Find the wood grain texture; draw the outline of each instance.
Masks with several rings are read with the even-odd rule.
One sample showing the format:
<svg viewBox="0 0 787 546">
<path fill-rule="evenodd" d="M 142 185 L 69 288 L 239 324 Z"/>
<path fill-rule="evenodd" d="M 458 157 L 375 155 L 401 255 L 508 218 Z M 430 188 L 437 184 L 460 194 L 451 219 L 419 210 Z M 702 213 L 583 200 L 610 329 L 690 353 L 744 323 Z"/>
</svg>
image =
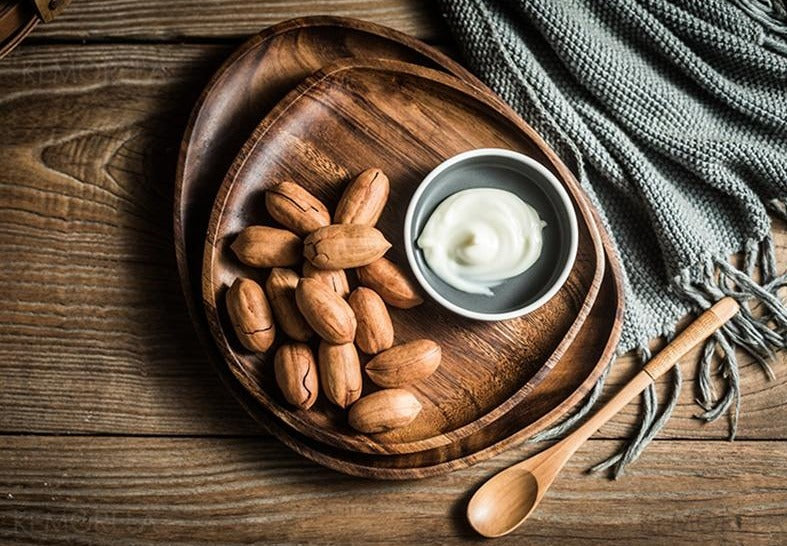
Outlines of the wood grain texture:
<svg viewBox="0 0 787 546">
<path fill-rule="evenodd" d="M 73 431 L 162 432 L 205 432 L 205 420 L 214 422 L 216 432 L 224 428 L 222 415 L 256 431 L 227 394 L 203 357 L 184 306 L 175 267 L 171 228 L 172 183 L 177 147 L 191 103 L 225 48 L 201 47 L 158 48 L 130 46 L 120 52 L 114 47 L 87 48 L 57 47 L 26 48 L 0 63 L 0 146 L 3 166 L 0 176 L 0 251 L 4 265 L 0 270 L 0 350 L 3 360 L 0 421 L 4 430 L 69 429 Z M 187 408 L 206 410 L 198 421 Z M 176 400 L 171 395 L 183 389 L 184 397 Z"/>
<path fill-rule="evenodd" d="M 467 495 L 487 477 L 527 455 L 527 450 L 515 449 L 495 459 L 440 478 L 392 484 L 342 476 L 293 455 L 286 447 L 260 439 L 20 437 L 6 436 L 0 446 L 0 540 L 40 545 L 64 540 L 72 543 L 113 544 L 122 539 L 136 544 L 173 543 L 245 543 L 251 541 L 283 543 L 437 543 L 472 540 L 476 538 L 463 519 Z M 613 538 L 626 544 L 703 544 L 720 543 L 775 544 L 787 542 L 787 472 L 783 466 L 784 451 L 782 442 L 692 443 L 692 457 L 687 457 L 684 442 L 656 441 L 622 481 L 611 482 L 584 474 L 584 469 L 614 447 L 614 442 L 591 441 L 577 453 L 534 515 L 518 531 L 494 544 L 519 544 L 545 540 L 552 544 L 596 544 Z"/>
<path fill-rule="evenodd" d="M 225 390 L 198 345 L 180 293 L 170 235 L 172 184 L 179 140 L 193 100 L 230 49 L 222 46 L 179 46 L 104 45 L 87 47 L 55 46 L 22 47 L 0 63 L 0 146 L 3 168 L 0 172 L 0 286 L 0 361 L 0 431 L 153 434 L 250 434 L 260 430 Z M 777 381 L 768 381 L 757 365 L 742 357 L 743 409 L 739 425 L 740 439 L 787 439 L 785 353 L 776 356 Z M 685 358 L 686 389 L 661 438 L 720 439 L 728 432 L 724 420 L 705 425 L 693 417 L 698 412 L 691 383 L 696 357 Z M 619 438 L 627 434 L 638 415 L 638 404 L 632 404 L 601 430 L 600 437 Z M 634 372 L 636 357 L 619 358 L 610 378 L 610 388 L 621 384 Z M 787 226 L 776 221 L 775 232 L 779 266 L 787 262 Z"/>
<path fill-rule="evenodd" d="M 330 17 L 312 17 L 307 19 L 294 19 L 269 28 L 255 35 L 238 47 L 213 76 L 195 104 L 183 140 L 176 173 L 174 235 L 180 273 L 192 315 L 207 330 L 201 303 L 201 275 L 204 240 L 211 208 L 220 183 L 239 151 L 261 119 L 290 91 L 305 78 L 320 68 L 342 58 L 357 57 L 397 59 L 435 68 L 442 68 L 468 81 L 475 78 L 458 64 L 411 37 L 374 24 L 353 19 Z M 296 48 L 299 55 L 291 55 Z"/>
<path fill-rule="evenodd" d="M 557 362 L 583 324 L 598 291 L 603 272 L 602 244 L 586 201 L 573 178 L 532 130 L 472 87 L 444 73 L 394 61 L 343 61 L 315 74 L 291 92 L 263 121 L 241 151 L 219 190 L 209 225 L 203 269 L 203 296 L 210 328 L 226 361 L 239 380 L 275 416 L 303 434 L 327 444 L 365 452 L 405 453 L 446 445 L 484 427 L 521 401 Z M 577 210 L 580 243 L 576 263 L 564 287 L 548 302 L 532 314 L 512 320 L 486 323 L 463 320 L 431 301 L 410 310 L 391 310 L 398 343 L 423 337 L 441 340 L 442 362 L 436 373 L 411 388 L 423 407 L 417 419 L 405 427 L 372 437 L 358 434 L 347 426 L 345 415 L 323 400 L 308 411 L 290 411 L 272 380 L 271 354 L 250 353 L 237 344 L 225 313 L 224 292 L 238 275 L 261 279 L 267 272 L 243 267 L 228 247 L 244 226 L 271 223 L 261 204 L 265 188 L 286 180 L 295 180 L 333 210 L 348 180 L 370 166 L 382 168 L 392 181 L 389 203 L 376 227 L 395 245 L 389 257 L 404 267 L 402 228 L 407 202 L 424 176 L 441 161 L 467 149 L 497 147 L 518 150 L 548 165 L 563 183 Z M 529 402 L 557 408 L 563 400 L 544 397 Z M 438 129 L 443 133 L 439 140 L 432 137 Z"/>
<path fill-rule="evenodd" d="M 84 39 L 163 40 L 219 38 L 240 39 L 285 19 L 310 15 L 337 15 L 361 18 L 391 27 L 423 39 L 434 40 L 443 29 L 435 7 L 417 0 L 381 0 L 373 2 L 358 0 L 267 0 L 263 2 L 255 0 L 244 0 L 231 2 L 219 1 L 180 0 L 175 3 L 164 3 L 157 0 L 76 0 L 52 23 L 38 28 L 33 37 L 37 39 L 80 40 Z"/>
<path fill-rule="evenodd" d="M 0 63 L 0 281 L 0 431 L 89 432 L 120 434 L 254 434 L 259 429 L 222 389 L 196 343 L 181 298 L 168 243 L 171 184 L 177 142 L 196 94 L 231 48 L 219 46 L 139 46 L 123 44 L 82 47 L 24 45 Z M 7 543 L 138 543 L 278 541 L 347 542 L 359 537 L 372 542 L 470 542 L 473 537 L 460 518 L 470 487 L 527 453 L 519 450 L 441 479 L 395 484 L 359 480 L 332 473 L 295 456 L 283 446 L 264 439 L 45 438 L 4 436 L 0 441 L 0 541 Z M 661 438 L 683 438 L 691 441 L 656 441 L 621 481 L 611 484 L 580 473 L 614 449 L 618 442 L 591 441 L 572 463 L 536 515 L 509 543 L 597 544 L 613 539 L 632 544 L 717 543 L 785 544 L 784 442 L 765 441 L 726 443 L 701 440 L 725 437 L 726 423 L 699 424 L 691 386 L 695 366 L 686 365 L 680 403 Z M 52 25 L 39 27 L 28 40 L 108 40 L 239 39 L 285 17 L 319 12 L 370 18 L 429 39 L 445 41 L 438 18 L 426 16 L 427 3 L 408 1 L 405 10 L 379 11 L 388 2 L 278 2 L 78 0 Z M 769 382 L 755 364 L 744 359 L 741 372 L 744 397 L 739 437 L 787 439 L 785 354 L 775 364 L 778 380 Z M 597 435 L 617 438 L 629 432 L 639 409 L 633 404 Z M 633 355 L 619 358 L 609 383 L 611 389 L 625 381 L 638 366 Z M 786 227 L 776 224 L 778 264 L 787 262 Z M 300 512 L 275 510 L 282 499 L 304 509 Z M 379 525 L 381 512 L 392 524 Z"/>
</svg>

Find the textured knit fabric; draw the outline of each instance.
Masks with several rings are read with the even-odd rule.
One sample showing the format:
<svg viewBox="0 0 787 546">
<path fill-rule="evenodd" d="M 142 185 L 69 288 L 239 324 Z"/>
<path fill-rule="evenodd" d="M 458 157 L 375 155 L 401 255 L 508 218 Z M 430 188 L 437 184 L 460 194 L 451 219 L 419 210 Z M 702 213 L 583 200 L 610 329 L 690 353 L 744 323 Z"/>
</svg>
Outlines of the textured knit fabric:
<svg viewBox="0 0 787 546">
<path fill-rule="evenodd" d="M 780 5 L 747 0 L 440 0 L 442 11 L 470 68 L 541 133 L 573 171 L 598 209 L 624 265 L 626 306 L 620 352 L 638 348 L 647 359 L 647 343 L 655 337 L 673 335 L 678 318 L 707 307 L 726 294 L 734 296 L 747 307 L 705 347 L 699 381 L 703 417 L 710 420 L 733 408 L 733 429 L 738 406 L 736 347 L 745 348 L 767 368 L 770 355 L 785 345 L 787 314 L 777 292 L 786 282 L 774 259 L 769 210 L 783 217 L 787 188 L 787 28 Z M 676 370 L 670 406 L 658 415 L 653 388 L 645 394 L 645 410 L 638 448 L 656 432 L 674 406 L 681 378 Z M 728 381 L 727 392 L 716 396 L 709 380 L 716 364 Z M 728 266 L 731 255 L 742 251 L 746 258 L 740 268 Z M 756 302 L 764 309 L 764 316 L 748 311 Z M 752 276 L 755 264 L 761 266 L 762 278 Z"/>
</svg>

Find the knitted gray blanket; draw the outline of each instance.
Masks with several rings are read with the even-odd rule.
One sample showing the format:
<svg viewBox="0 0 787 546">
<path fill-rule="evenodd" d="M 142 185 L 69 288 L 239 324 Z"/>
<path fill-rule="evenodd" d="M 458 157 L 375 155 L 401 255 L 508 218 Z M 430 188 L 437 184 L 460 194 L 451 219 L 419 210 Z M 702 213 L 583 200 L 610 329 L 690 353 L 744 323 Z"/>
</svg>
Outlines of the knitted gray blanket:
<svg viewBox="0 0 787 546">
<path fill-rule="evenodd" d="M 787 311 L 777 292 L 787 284 L 785 272 L 776 270 L 769 212 L 784 219 L 787 196 L 787 20 L 780 0 L 560 0 L 440 0 L 442 11 L 470 68 L 539 131 L 571 168 L 598 209 L 622 259 L 625 274 L 626 306 L 620 352 L 638 348 L 646 361 L 649 342 L 655 337 L 670 337 L 680 316 L 706 308 L 726 294 L 735 297 L 744 307 L 737 317 L 706 344 L 698 378 L 698 402 L 705 410 L 699 417 L 709 421 L 729 412 L 733 438 L 740 401 L 736 348 L 745 349 L 771 374 L 768 360 L 787 343 Z M 597 468 L 613 467 L 615 476 L 643 449 L 669 417 L 680 389 L 680 368 L 674 368 L 673 390 L 665 407 L 657 408 L 655 387 L 645 392 L 641 427 L 630 445 Z M 566 422 L 537 439 L 552 438 L 563 433 L 587 413 L 601 389 L 601 382 L 583 407 Z M 726 391 L 716 396 L 710 376 L 718 372 L 726 379 Z M 730 256 L 743 252 L 741 267 L 731 266 Z"/>
</svg>

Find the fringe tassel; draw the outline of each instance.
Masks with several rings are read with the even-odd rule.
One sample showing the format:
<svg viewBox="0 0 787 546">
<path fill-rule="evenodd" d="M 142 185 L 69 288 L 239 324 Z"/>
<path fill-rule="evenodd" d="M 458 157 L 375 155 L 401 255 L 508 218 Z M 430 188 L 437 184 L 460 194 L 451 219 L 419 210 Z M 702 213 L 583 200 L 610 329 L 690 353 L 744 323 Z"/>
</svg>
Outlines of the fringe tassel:
<svg viewBox="0 0 787 546">
<path fill-rule="evenodd" d="M 761 284 L 766 285 L 776 276 L 776 266 L 775 249 L 772 238 L 768 236 L 762 243 L 763 247 L 764 247 L 761 253 L 761 271 L 762 277 Z M 751 278 L 751 274 L 746 276 Z"/>
<path fill-rule="evenodd" d="M 701 354 L 697 380 L 698 395 L 695 399 L 703 411 L 695 417 L 705 422 L 712 422 L 724 415 L 729 414 L 729 440 L 735 440 L 741 405 L 741 391 L 739 366 L 736 349 L 741 348 L 754 358 L 769 379 L 775 378 L 771 363 L 775 352 L 787 346 L 787 307 L 777 292 L 787 285 L 787 272 L 778 275 L 773 241 L 770 236 L 761 242 L 749 241 L 745 244 L 742 269 L 737 269 L 721 258 L 708 259 L 701 272 L 684 271 L 673 280 L 672 289 L 699 311 L 707 309 L 724 296 L 734 297 L 741 306 L 741 311 L 729 322 L 706 341 Z M 677 404 L 682 386 L 681 366 L 677 365 L 671 372 L 672 381 L 669 397 L 660 413 L 656 386 L 652 384 L 642 393 L 642 413 L 638 427 L 632 439 L 617 453 L 591 468 L 589 472 L 611 471 L 611 476 L 615 479 L 622 475 L 626 466 L 637 459 L 646 447 L 666 424 Z M 530 438 L 527 442 L 535 442 L 558 439 L 571 430 L 593 409 L 600 395 L 612 364 L 610 363 L 590 393 L 576 412 L 564 421 Z M 725 387 L 722 396 L 717 395 L 713 380 L 714 371 L 720 375 Z M 639 350 L 643 366 L 649 359 L 650 351 L 644 347 Z M 787 221 L 787 201 L 779 200 L 781 215 Z M 760 270 L 760 283 L 753 280 L 756 267 Z M 664 336 L 670 341 L 674 335 L 673 331 Z M 757 303 L 756 313 L 750 305 Z"/>
<path fill-rule="evenodd" d="M 723 331 L 719 331 L 713 337 L 723 352 L 723 357 L 719 367 L 722 377 L 727 381 L 727 389 L 722 399 L 714 401 L 707 407 L 706 411 L 696 416 L 694 416 L 707 422 L 713 422 L 727 411 L 734 402 L 734 410 L 730 417 L 730 426 L 729 439 L 733 441 L 737 433 L 737 424 L 740 411 L 740 389 L 739 370 L 735 350 L 728 340 Z"/>
<path fill-rule="evenodd" d="M 784 221 L 787 221 L 787 198 L 783 198 L 779 199 L 774 199 L 765 203 L 767 208 L 772 215 Z"/>
<path fill-rule="evenodd" d="M 527 440 L 526 443 L 535 443 L 543 441 L 549 441 L 558 439 L 570 431 L 575 425 L 583 420 L 594 407 L 602 392 L 607 378 L 612 366 L 612 361 L 610 361 L 604 370 L 591 391 L 582 402 L 578 409 L 569 417 L 563 421 L 534 435 Z"/>
<path fill-rule="evenodd" d="M 711 337 L 705 343 L 702 354 L 698 371 L 697 383 L 699 390 L 699 398 L 695 398 L 695 402 L 706 411 L 712 408 L 717 397 L 711 378 L 711 367 L 714 355 L 715 355 L 717 342 L 715 338 Z"/>
<path fill-rule="evenodd" d="M 655 384 L 651 384 L 643 393 L 643 418 L 634 439 L 620 451 L 606 460 L 589 469 L 589 473 L 595 473 L 611 468 L 611 477 L 616 480 L 622 475 L 627 465 L 637 459 L 644 450 L 667 423 L 677 405 L 682 385 L 682 371 L 680 365 L 676 365 L 672 370 L 672 382 L 670 395 L 660 415 L 657 416 L 658 398 Z M 649 351 L 642 351 L 641 358 L 643 365 L 649 360 L 651 355 Z M 674 336 L 674 332 L 666 337 L 669 342 Z"/>
</svg>

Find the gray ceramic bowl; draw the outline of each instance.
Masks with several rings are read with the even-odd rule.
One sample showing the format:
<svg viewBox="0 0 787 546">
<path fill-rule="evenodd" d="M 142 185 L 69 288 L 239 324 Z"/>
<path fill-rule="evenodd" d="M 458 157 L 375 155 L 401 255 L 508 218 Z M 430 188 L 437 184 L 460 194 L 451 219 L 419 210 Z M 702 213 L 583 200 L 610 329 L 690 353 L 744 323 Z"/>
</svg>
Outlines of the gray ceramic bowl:
<svg viewBox="0 0 787 546">
<path fill-rule="evenodd" d="M 465 152 L 446 160 L 429 173 L 413 194 L 405 217 L 404 230 L 405 251 L 415 276 L 425 291 L 435 300 L 446 308 L 466 317 L 490 321 L 511 319 L 532 312 L 553 297 L 565 282 L 573 266 L 577 251 L 578 233 L 576 214 L 567 192 L 552 173 L 532 158 L 509 150 L 488 148 Z M 493 296 L 466 293 L 447 284 L 431 271 L 416 241 L 431 214 L 444 199 L 457 192 L 476 187 L 496 188 L 510 191 L 535 208 L 546 225 L 543 231 L 543 248 L 540 258 L 528 270 L 493 289 Z"/>
</svg>

